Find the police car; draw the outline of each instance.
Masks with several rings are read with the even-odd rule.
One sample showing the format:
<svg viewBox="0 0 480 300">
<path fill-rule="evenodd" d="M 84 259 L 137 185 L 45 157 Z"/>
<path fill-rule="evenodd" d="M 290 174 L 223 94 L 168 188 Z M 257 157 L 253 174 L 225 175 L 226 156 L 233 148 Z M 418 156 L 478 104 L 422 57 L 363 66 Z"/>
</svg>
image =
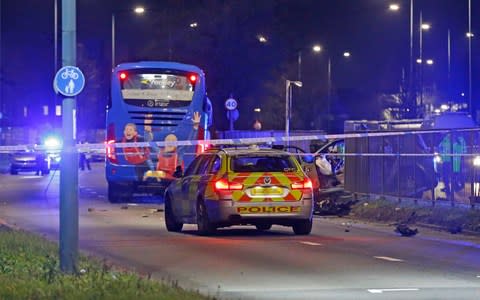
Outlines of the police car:
<svg viewBox="0 0 480 300">
<path fill-rule="evenodd" d="M 277 149 L 261 149 L 256 147 L 212 149 L 199 156 L 189 165 L 184 174 L 177 174 L 178 178 L 173 181 L 165 191 L 165 221 L 167 230 L 177 232 L 181 231 L 184 223 L 197 224 L 199 234 L 206 235 L 214 233 L 217 228 L 235 225 L 254 225 L 259 230 L 269 230 L 273 224 L 291 226 L 295 234 L 300 235 L 310 234 L 312 227 L 313 198 L 312 183 L 293 154 Z"/>
</svg>

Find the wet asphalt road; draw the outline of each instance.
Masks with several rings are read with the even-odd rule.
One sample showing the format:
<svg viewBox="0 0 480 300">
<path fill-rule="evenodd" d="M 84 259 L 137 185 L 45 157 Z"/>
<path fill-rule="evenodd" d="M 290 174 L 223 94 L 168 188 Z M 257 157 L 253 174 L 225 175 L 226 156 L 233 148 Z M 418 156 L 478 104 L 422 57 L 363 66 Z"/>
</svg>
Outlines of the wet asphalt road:
<svg viewBox="0 0 480 300">
<path fill-rule="evenodd" d="M 400 237 L 394 233 L 391 226 L 360 223 L 346 218 L 315 218 L 313 232 L 308 236 L 295 236 L 290 228 L 274 226 L 271 231 L 259 232 L 252 227 L 237 227 L 219 230 L 215 237 L 201 237 L 196 235 L 195 226 L 187 225 L 183 233 L 168 233 L 164 227 L 163 206 L 159 203 L 142 203 L 135 205 L 108 203 L 102 164 L 93 164 L 93 170 L 79 173 L 80 246 L 82 250 L 107 258 L 116 263 L 146 274 L 150 274 L 153 278 L 178 281 L 179 285 L 226 299 L 480 299 L 480 238 L 442 233 L 421 229 L 417 236 L 410 238 Z M 24 174 L 16 176 L 0 174 L 0 219 L 8 223 L 43 235 L 54 240 L 58 239 L 58 186 L 59 172 L 43 177 Z"/>
</svg>

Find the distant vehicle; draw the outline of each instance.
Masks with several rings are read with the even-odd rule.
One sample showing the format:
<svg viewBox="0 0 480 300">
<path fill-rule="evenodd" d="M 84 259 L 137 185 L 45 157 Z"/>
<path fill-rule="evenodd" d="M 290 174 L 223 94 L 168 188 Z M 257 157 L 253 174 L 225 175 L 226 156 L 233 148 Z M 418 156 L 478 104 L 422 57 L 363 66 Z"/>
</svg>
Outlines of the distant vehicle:
<svg viewBox="0 0 480 300">
<path fill-rule="evenodd" d="M 184 175 L 176 174 L 179 178 L 173 181 L 165 192 L 165 218 L 166 226 L 169 231 L 181 231 L 184 223 L 197 224 L 199 234 L 204 235 L 212 234 L 217 228 L 235 225 L 254 225 L 259 230 L 269 230 L 273 224 L 291 226 L 296 235 L 309 235 L 312 229 L 313 197 L 312 182 L 304 172 L 301 165 L 292 153 L 274 149 L 245 148 L 241 149 L 230 148 L 228 149 L 212 149 L 197 157 L 186 170 Z"/>
<path fill-rule="evenodd" d="M 203 151 L 203 145 L 190 145 L 159 147 L 153 142 L 172 142 L 184 140 L 208 140 L 207 128 L 212 123 L 212 106 L 206 95 L 205 75 L 201 69 L 195 66 L 172 62 L 150 61 L 120 64 L 113 70 L 111 82 L 111 101 L 107 113 L 107 122 L 106 177 L 108 184 L 108 198 L 111 203 L 131 201 L 132 195 L 136 191 L 162 193 L 168 184 L 174 179 L 173 174 L 178 167 L 182 168 L 190 163 L 198 153 Z M 149 146 L 116 147 L 115 143 L 137 143 L 150 141 Z"/>
<path fill-rule="evenodd" d="M 61 150 L 63 142 L 60 136 L 56 134 L 48 134 L 43 140 L 43 145 L 45 148 L 45 152 L 50 164 L 50 169 L 58 169 L 60 165 L 61 157 Z"/>
<path fill-rule="evenodd" d="M 19 151 L 11 154 L 10 175 L 16 175 L 20 172 L 38 172 L 42 175 L 48 175 L 50 171 L 50 161 L 48 157 L 44 152 L 38 151 Z"/>
</svg>

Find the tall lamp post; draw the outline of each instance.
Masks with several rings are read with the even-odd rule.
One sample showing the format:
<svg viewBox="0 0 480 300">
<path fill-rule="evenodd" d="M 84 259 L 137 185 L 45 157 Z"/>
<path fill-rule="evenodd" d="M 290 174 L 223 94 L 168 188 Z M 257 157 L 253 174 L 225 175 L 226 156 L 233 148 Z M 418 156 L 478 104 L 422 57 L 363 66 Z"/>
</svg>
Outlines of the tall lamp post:
<svg viewBox="0 0 480 300">
<path fill-rule="evenodd" d="M 417 114 L 415 113 L 416 105 L 415 92 L 413 86 L 413 38 L 414 28 L 413 24 L 414 16 L 413 18 L 414 12 L 414 0 L 410 0 L 409 28 L 409 80 L 408 93 L 407 100 L 408 104 L 412 110 L 412 114 Z M 393 3 L 389 5 L 389 10 L 396 11 L 400 10 L 400 5 L 396 4 L 397 3 Z"/>
<path fill-rule="evenodd" d="M 468 0 L 468 35 L 467 33 L 468 41 L 468 69 L 469 91 L 469 107 L 471 115 L 475 120 L 476 118 L 475 113 L 472 104 L 472 65 L 471 44 L 473 35 L 471 27 L 471 0 Z"/>
<path fill-rule="evenodd" d="M 423 56 L 423 31 L 429 30 L 431 28 L 430 24 L 426 23 L 423 23 L 422 14 L 422 12 L 420 12 L 420 17 L 419 38 L 419 53 L 420 73 L 420 101 L 419 105 L 422 109 L 423 107 L 423 97 L 424 93 L 423 88 L 423 71 L 424 71 L 423 67 L 424 63 Z"/>
<path fill-rule="evenodd" d="M 328 57 L 327 70 L 327 132 L 329 132 L 330 128 L 331 108 L 332 86 L 332 60 L 331 56 Z M 318 53 L 322 51 L 322 47 L 319 45 L 315 45 L 311 48 L 314 52 Z M 344 59 L 345 58 L 349 58 L 351 57 L 351 53 L 347 51 L 346 50 L 343 54 Z"/>
<path fill-rule="evenodd" d="M 301 81 L 296 81 L 286 80 L 286 103 L 285 120 L 286 118 L 285 125 L 285 129 L 286 145 L 289 146 L 289 141 L 290 123 L 292 104 L 292 91 L 291 86 L 292 84 L 298 87 L 302 87 L 302 85 L 303 85 Z"/>
<path fill-rule="evenodd" d="M 116 27 L 115 12 L 112 13 L 111 24 L 111 54 L 112 66 L 112 70 L 115 66 L 115 46 L 116 40 L 115 29 Z M 145 8 L 141 6 L 138 6 L 133 9 L 133 13 L 140 15 L 144 13 L 145 13 Z"/>
</svg>

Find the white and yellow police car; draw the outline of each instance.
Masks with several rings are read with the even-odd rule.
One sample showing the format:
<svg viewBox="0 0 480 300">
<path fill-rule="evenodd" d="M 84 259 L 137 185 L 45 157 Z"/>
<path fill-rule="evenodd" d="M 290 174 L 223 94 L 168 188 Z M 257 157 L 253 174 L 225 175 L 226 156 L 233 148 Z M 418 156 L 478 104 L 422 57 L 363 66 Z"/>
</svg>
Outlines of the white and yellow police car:
<svg viewBox="0 0 480 300">
<path fill-rule="evenodd" d="M 213 234 L 217 228 L 238 225 L 254 225 L 259 230 L 269 230 L 273 224 L 291 226 L 295 234 L 300 235 L 310 234 L 312 227 L 313 199 L 312 182 L 304 172 L 301 165 L 292 153 L 276 149 L 261 149 L 257 147 L 212 149 L 199 156 L 192 162 L 181 176 L 173 181 L 165 191 L 165 219 L 167 230 L 178 232 L 182 230 L 184 223 L 191 224 L 197 224 L 199 233 L 203 235 Z"/>
</svg>

